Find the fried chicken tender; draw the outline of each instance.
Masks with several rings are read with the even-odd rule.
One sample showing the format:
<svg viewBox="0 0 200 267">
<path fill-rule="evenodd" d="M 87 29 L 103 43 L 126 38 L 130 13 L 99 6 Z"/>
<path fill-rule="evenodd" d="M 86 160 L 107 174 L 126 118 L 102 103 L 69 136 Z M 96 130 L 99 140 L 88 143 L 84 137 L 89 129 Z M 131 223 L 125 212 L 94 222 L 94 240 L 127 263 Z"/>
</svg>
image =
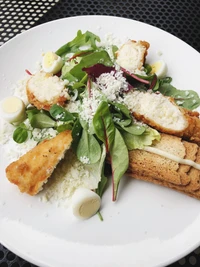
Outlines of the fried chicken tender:
<svg viewBox="0 0 200 267">
<path fill-rule="evenodd" d="M 134 73 L 135 71 L 140 70 L 143 66 L 144 65 L 148 50 L 150 46 L 150 45 L 148 42 L 144 41 L 138 41 L 130 40 L 128 41 L 120 47 L 120 48 L 116 53 L 117 59 L 117 63 L 122 67 L 129 71 Z"/>
<path fill-rule="evenodd" d="M 38 72 L 29 79 L 26 86 L 26 91 L 29 102 L 34 105 L 38 110 L 42 109 L 49 110 L 53 104 L 58 104 L 64 107 L 66 100 L 70 99 L 69 98 L 68 91 L 63 81 L 58 77 L 54 75 L 45 73 L 43 72 Z"/>
<path fill-rule="evenodd" d="M 31 195 L 35 195 L 42 190 L 43 184 L 47 182 L 48 178 L 50 177 L 57 165 L 64 156 L 66 151 L 70 148 L 72 140 L 71 131 L 65 131 L 60 133 L 55 137 L 49 140 L 44 140 L 31 150 L 21 157 L 16 161 L 10 164 L 6 169 L 6 175 L 9 181 L 14 184 L 18 186 L 21 192 L 25 192 Z"/>
<path fill-rule="evenodd" d="M 177 136 L 200 145 L 200 124 L 199 113 L 195 111 L 190 111 L 178 106 L 172 98 L 165 96 L 161 94 L 157 94 L 150 92 L 143 92 L 136 90 L 126 94 L 124 98 L 124 101 L 133 115 L 137 120 L 142 122 L 163 133 L 170 134 Z"/>
</svg>

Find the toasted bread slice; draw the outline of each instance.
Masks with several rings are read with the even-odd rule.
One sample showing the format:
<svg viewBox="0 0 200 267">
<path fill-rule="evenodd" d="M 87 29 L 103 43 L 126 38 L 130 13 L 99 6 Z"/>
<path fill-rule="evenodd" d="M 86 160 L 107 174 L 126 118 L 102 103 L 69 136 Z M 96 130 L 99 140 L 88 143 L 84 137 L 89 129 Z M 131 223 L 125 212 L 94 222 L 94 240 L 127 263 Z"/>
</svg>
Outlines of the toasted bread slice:
<svg viewBox="0 0 200 267">
<path fill-rule="evenodd" d="M 6 176 L 10 182 L 16 184 L 19 188 L 21 192 L 25 192 L 31 195 L 37 194 L 42 188 L 43 184 L 47 182 L 48 178 L 50 177 L 60 160 L 64 157 L 65 153 L 70 147 L 72 140 L 71 131 L 65 131 L 60 133 L 55 137 L 49 140 L 44 140 L 31 150 L 21 157 L 16 161 L 10 164 L 6 169 Z"/>
<path fill-rule="evenodd" d="M 180 169 L 180 164 L 177 162 L 167 158 L 161 156 L 156 154 L 142 150 L 133 150 L 129 152 L 129 157 L 130 161 L 129 165 L 129 169 L 133 171 L 134 174 L 137 173 L 145 176 L 156 177 L 161 180 L 165 181 L 170 182 L 177 185 L 181 185 L 184 176 L 184 181 L 190 182 L 190 180 L 187 176 L 187 173 L 190 168 L 190 166 L 186 169 Z M 172 136 L 171 135 L 161 134 L 161 139 L 154 147 L 179 157 L 183 159 L 186 157 L 186 150 L 183 143 L 182 144 L 181 138 Z"/>
<path fill-rule="evenodd" d="M 137 174 L 138 175 L 134 175 L 133 178 L 140 180 L 142 180 L 148 182 L 149 182 L 162 186 L 172 189 L 185 194 L 191 197 L 195 198 L 200 199 L 200 190 L 191 192 L 186 191 L 178 188 L 171 184 L 164 181 L 158 180 L 152 177 L 139 175 Z M 128 174 L 131 176 L 132 176 L 132 174 Z"/>
<path fill-rule="evenodd" d="M 143 180 L 151 182 L 162 185 L 166 187 L 174 189 L 178 191 L 182 192 L 200 199 L 200 170 L 188 165 L 181 164 L 165 157 L 142 150 L 133 150 L 129 152 L 130 156 L 130 164 L 128 169 L 127 174 L 134 178 Z M 184 141 L 180 138 L 171 135 L 161 134 L 161 141 L 156 144 L 155 147 L 184 159 L 188 159 L 200 164 L 200 147 L 196 144 Z"/>
<path fill-rule="evenodd" d="M 58 104 L 64 107 L 66 100 L 70 98 L 69 97 L 67 90 L 64 83 L 59 77 L 48 74 L 43 72 L 39 72 L 34 75 L 32 75 L 30 79 L 27 82 L 26 91 L 29 102 L 39 109 L 39 110 L 42 109 L 49 110 L 53 104 Z"/>
</svg>

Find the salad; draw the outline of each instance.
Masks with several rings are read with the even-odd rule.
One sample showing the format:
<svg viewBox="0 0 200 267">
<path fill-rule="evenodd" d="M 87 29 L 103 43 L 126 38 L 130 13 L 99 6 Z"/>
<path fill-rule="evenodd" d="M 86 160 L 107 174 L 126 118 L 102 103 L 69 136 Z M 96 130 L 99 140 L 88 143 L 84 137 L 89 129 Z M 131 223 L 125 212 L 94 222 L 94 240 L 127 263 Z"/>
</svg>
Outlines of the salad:
<svg viewBox="0 0 200 267">
<path fill-rule="evenodd" d="M 18 144 L 29 143 L 32 139 L 37 144 L 42 144 L 44 140 L 51 139 L 66 131 L 71 133 L 72 139 L 71 148 L 76 158 L 89 169 L 96 169 L 96 174 L 99 178 L 96 188 L 90 192 L 95 204 L 95 214 L 99 209 L 100 199 L 107 188 L 108 179 L 112 179 L 112 200 L 116 201 L 121 178 L 127 171 L 130 163 L 129 151 L 136 149 L 141 150 L 161 140 L 160 132 L 155 128 L 134 116 L 129 104 L 126 99 L 133 92 L 149 93 L 173 98 L 176 104 L 182 108 L 190 110 L 196 109 L 200 104 L 199 94 L 191 90 L 185 91 L 177 89 L 172 85 L 172 78 L 167 76 L 167 67 L 165 62 L 160 60 L 151 65 L 148 62 L 148 51 L 151 45 L 145 41 L 136 41 L 130 40 L 118 48 L 115 44 L 104 46 L 98 36 L 91 32 L 87 31 L 83 33 L 79 30 L 75 38 L 61 47 L 55 52 L 51 51 L 44 53 L 41 68 L 38 72 L 34 73 L 26 69 L 28 76 L 26 84 L 27 104 L 20 99 L 7 98 L 2 101 L 1 110 L 2 117 L 14 126 L 13 133 L 13 140 Z M 10 102 L 17 108 L 10 111 Z M 109 165 L 111 177 L 106 175 Z M 79 205 L 81 201 L 77 196 L 75 202 Z M 77 192 L 85 189 L 78 188 Z"/>
</svg>

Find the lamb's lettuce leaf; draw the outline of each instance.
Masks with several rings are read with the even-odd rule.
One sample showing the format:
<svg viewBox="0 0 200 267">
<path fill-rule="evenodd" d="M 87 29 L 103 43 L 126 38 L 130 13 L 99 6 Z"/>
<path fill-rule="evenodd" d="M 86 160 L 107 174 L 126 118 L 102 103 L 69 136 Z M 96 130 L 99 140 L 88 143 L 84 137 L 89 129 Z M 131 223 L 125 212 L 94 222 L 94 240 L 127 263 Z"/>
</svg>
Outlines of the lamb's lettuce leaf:
<svg viewBox="0 0 200 267">
<path fill-rule="evenodd" d="M 26 141 L 28 137 L 28 130 L 27 126 L 23 123 L 21 123 L 15 130 L 13 133 L 13 139 L 15 142 L 20 144 Z"/>
</svg>

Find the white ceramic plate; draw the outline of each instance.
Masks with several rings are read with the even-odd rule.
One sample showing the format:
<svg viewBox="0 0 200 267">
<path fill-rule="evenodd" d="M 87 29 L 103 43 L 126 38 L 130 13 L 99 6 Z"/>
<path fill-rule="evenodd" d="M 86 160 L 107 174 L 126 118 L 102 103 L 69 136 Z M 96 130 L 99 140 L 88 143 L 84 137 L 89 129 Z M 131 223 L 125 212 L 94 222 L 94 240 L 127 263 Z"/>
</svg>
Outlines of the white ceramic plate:
<svg viewBox="0 0 200 267">
<path fill-rule="evenodd" d="M 141 267 L 164 266 L 177 260 L 197 247 L 200 243 L 200 202 L 182 194 L 155 185 L 129 179 L 125 177 L 121 183 L 117 203 L 111 203 L 111 190 L 107 190 L 103 199 L 102 212 L 105 222 L 101 222 L 97 216 L 85 221 L 75 220 L 71 215 L 70 210 L 40 202 L 38 197 L 32 197 L 19 193 L 17 187 L 9 183 L 5 177 L 5 171 L 6 162 L 0 149 L 0 242 L 17 254 L 31 262 L 41 266 L 55 267 L 70 266 L 92 267 L 97 266 L 133 266 Z M 168 63 L 169 73 L 173 78 L 173 84 L 182 89 L 192 89 L 198 91 L 199 87 L 199 70 L 200 54 L 182 41 L 171 35 L 157 28 L 135 21 L 121 18 L 102 16 L 86 16 L 62 19 L 45 24 L 32 29 L 18 36 L 4 45 L 0 50 L 0 79 L 1 83 L 0 94 L 1 98 L 11 93 L 11 86 L 24 75 L 24 69 L 32 70 L 35 66 L 35 62 L 41 58 L 42 51 L 55 50 L 66 42 L 74 38 L 78 29 L 84 31 L 89 30 L 104 38 L 107 33 L 112 33 L 120 39 L 128 38 L 146 40 L 150 42 L 151 46 L 148 57 L 148 61 L 155 61 L 161 57 Z M 162 56 L 158 55 L 162 52 Z"/>
</svg>

